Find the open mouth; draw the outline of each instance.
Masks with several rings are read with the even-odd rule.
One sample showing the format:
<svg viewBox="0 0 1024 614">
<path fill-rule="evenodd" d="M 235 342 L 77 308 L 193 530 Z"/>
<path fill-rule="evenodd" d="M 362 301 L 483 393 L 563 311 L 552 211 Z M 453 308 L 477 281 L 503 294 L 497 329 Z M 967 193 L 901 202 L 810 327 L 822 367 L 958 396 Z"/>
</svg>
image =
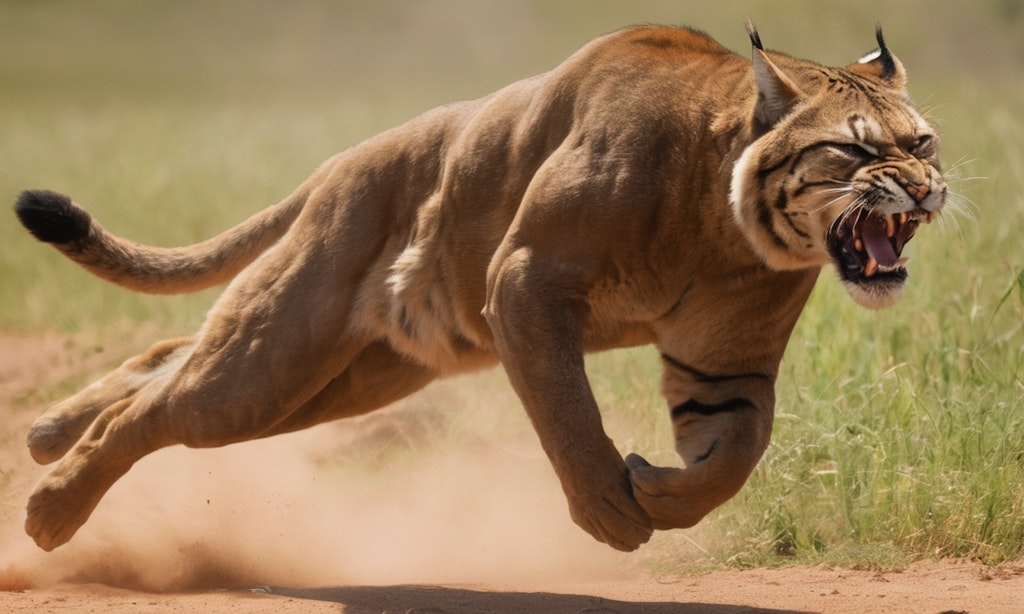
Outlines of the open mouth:
<svg viewBox="0 0 1024 614">
<path fill-rule="evenodd" d="M 844 216 L 830 228 L 826 241 L 841 276 L 848 281 L 861 285 L 880 283 L 903 282 L 907 274 L 904 265 L 908 259 L 901 255 L 904 247 L 915 234 L 921 222 L 930 223 L 937 213 L 920 209 L 888 215 L 878 212 L 861 209 Z"/>
</svg>

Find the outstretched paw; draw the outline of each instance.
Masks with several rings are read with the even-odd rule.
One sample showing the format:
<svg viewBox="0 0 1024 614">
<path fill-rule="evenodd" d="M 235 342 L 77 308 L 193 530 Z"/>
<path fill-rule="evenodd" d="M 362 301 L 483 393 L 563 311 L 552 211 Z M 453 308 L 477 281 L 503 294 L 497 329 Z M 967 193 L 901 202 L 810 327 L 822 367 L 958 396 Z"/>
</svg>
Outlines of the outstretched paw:
<svg viewBox="0 0 1024 614">
<path fill-rule="evenodd" d="M 29 498 L 26 509 L 27 514 L 25 524 L 26 533 L 45 551 L 50 551 L 68 542 L 89 517 L 101 498 L 113 481 L 101 479 L 88 479 L 84 471 L 70 471 L 70 477 L 65 477 L 59 468 L 43 478 Z"/>
<path fill-rule="evenodd" d="M 74 509 L 67 506 L 68 498 L 61 487 L 44 483 L 33 492 L 28 502 L 25 528 L 26 532 L 42 550 L 49 551 L 67 542 L 84 522 L 84 519 L 78 519 Z"/>
<path fill-rule="evenodd" d="M 45 415 L 36 421 L 31 427 L 27 436 L 27 442 L 31 456 L 38 464 L 48 464 L 56 461 L 63 457 L 77 441 L 95 416 L 96 412 L 91 414 L 79 416 L 72 419 L 63 418 L 55 419 Z"/>
</svg>

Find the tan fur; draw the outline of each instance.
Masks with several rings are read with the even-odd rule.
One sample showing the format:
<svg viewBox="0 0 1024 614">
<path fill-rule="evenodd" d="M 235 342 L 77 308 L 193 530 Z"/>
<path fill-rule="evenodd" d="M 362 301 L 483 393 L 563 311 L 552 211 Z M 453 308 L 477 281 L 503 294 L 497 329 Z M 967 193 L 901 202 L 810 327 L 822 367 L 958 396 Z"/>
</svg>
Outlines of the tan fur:
<svg viewBox="0 0 1024 614">
<path fill-rule="evenodd" d="M 791 331 L 828 255 L 826 235 L 851 208 L 936 211 L 942 200 L 911 198 L 906 191 L 924 182 L 933 196 L 944 193 L 933 152 L 910 151 L 930 129 L 906 100 L 901 67 L 878 60 L 835 70 L 755 48 L 753 64 L 693 30 L 639 26 L 596 39 L 551 72 L 511 85 L 479 100 L 441 107 L 329 159 L 289 198 L 230 231 L 196 246 L 169 250 L 137 245 L 110 235 L 74 204 L 67 211 L 89 229 L 84 235 L 47 241 L 101 277 L 149 293 L 191 291 L 233 278 L 196 336 L 163 342 L 42 415 L 28 436 L 36 460 L 58 463 L 29 499 L 26 531 L 47 551 L 69 541 L 111 485 L 143 456 L 166 445 L 215 446 L 286 432 L 383 407 L 439 377 L 500 363 L 506 370 L 561 481 L 573 520 L 599 540 L 622 550 L 636 549 L 655 529 L 690 526 L 738 491 L 769 444 L 776 373 Z M 654 342 L 664 357 L 663 391 L 672 413 L 682 468 L 654 468 L 634 454 L 624 459 L 605 433 L 583 366 L 584 352 Z M 887 161 L 855 165 L 840 146 L 807 147 L 824 139 L 885 154 Z M 866 188 L 889 180 L 902 192 L 881 203 L 858 202 Z M 888 301 L 896 286 L 851 282 Z M 28 193 L 26 209 L 39 206 Z M 848 84 L 839 92 L 829 79 Z"/>
</svg>

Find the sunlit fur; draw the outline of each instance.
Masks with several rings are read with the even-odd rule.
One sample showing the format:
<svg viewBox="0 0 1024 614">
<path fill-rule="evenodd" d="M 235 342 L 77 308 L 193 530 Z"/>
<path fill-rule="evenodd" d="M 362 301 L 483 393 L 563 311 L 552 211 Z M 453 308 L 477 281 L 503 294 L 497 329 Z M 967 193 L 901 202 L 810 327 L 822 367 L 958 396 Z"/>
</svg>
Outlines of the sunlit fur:
<svg viewBox="0 0 1024 614">
<path fill-rule="evenodd" d="M 89 271 L 132 290 L 169 294 L 229 283 L 196 335 L 159 342 L 41 416 L 28 432 L 29 451 L 39 463 L 57 463 L 28 499 L 25 530 L 47 551 L 69 541 L 111 486 L 142 457 L 164 446 L 211 447 L 280 434 L 377 409 L 411 394 L 437 378 L 500 363 L 521 399 L 563 488 L 572 519 L 597 539 L 623 551 L 638 548 L 657 529 L 691 526 L 740 490 L 768 445 L 774 417 L 774 385 L 787 342 L 823 265 L 834 261 L 855 300 L 871 308 L 897 299 L 905 275 L 895 255 L 906 238 L 942 206 L 945 192 L 932 131 L 906 99 L 903 69 L 884 46 L 865 63 L 832 69 L 765 50 L 752 27 L 753 57 L 734 53 L 694 29 L 644 26 L 598 38 L 547 73 L 512 84 L 486 97 L 438 108 L 331 157 L 288 197 L 208 241 L 176 249 L 147 246 L 111 234 L 70 198 L 50 191 L 25 191 L 15 208 L 26 229 Z M 584 365 L 585 352 L 653 343 L 663 359 L 662 389 L 683 467 L 654 467 L 634 453 L 624 457 L 605 433 Z M 855 235 L 865 232 L 882 263 L 857 247 Z M 891 243 L 877 233 L 899 223 Z"/>
</svg>

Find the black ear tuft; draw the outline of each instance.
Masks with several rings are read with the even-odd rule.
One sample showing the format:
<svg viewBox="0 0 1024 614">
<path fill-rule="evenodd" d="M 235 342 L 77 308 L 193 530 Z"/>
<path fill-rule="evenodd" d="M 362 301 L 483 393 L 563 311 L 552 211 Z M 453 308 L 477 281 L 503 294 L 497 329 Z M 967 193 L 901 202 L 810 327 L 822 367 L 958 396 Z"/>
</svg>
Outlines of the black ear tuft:
<svg viewBox="0 0 1024 614">
<path fill-rule="evenodd" d="M 894 59 L 885 42 L 881 24 L 879 21 L 876 25 L 876 38 L 878 46 L 878 61 L 882 64 L 882 69 L 880 73 L 881 78 L 888 81 L 893 79 L 897 74 L 898 70 Z"/>
<path fill-rule="evenodd" d="M 85 211 L 74 205 L 69 197 L 58 193 L 46 190 L 26 190 L 19 195 L 14 208 L 21 223 L 34 237 L 43 242 L 60 244 L 69 243 L 80 239 L 87 235 L 91 224 L 91 218 Z"/>
<path fill-rule="evenodd" d="M 772 128 L 796 106 L 806 96 L 788 75 L 778 68 L 764 49 L 759 36 L 753 24 L 748 21 L 747 30 L 752 43 L 751 60 L 758 95 L 754 110 L 754 119 L 759 125 L 760 131 Z"/>
<path fill-rule="evenodd" d="M 763 51 L 764 48 L 756 28 L 752 21 L 748 20 L 746 24 L 746 29 L 751 41 L 752 45 L 756 48 Z"/>
</svg>

